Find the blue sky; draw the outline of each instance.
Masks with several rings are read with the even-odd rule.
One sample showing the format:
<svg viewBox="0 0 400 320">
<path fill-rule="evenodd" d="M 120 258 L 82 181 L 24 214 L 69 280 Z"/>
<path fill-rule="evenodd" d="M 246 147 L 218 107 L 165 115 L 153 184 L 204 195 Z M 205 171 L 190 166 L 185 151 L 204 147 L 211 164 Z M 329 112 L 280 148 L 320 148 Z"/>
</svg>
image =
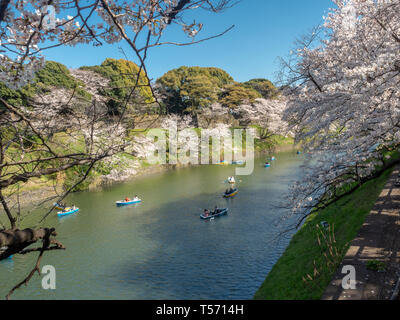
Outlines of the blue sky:
<svg viewBox="0 0 400 320">
<path fill-rule="evenodd" d="M 150 50 L 147 65 L 148 71 L 151 78 L 156 79 L 169 70 L 182 66 L 210 66 L 222 68 L 232 75 L 235 80 L 242 82 L 254 78 L 267 78 L 273 80 L 280 66 L 276 58 L 286 56 L 293 47 L 294 40 L 322 21 L 322 17 L 327 13 L 328 9 L 334 6 L 331 0 L 243 0 L 235 6 L 219 14 L 196 11 L 195 22 L 202 22 L 204 26 L 199 38 L 217 34 L 234 24 L 235 28 L 223 36 L 202 43 L 184 47 L 170 46 L 161 47 Z M 87 45 L 83 46 L 51 49 L 45 53 L 47 59 L 61 62 L 71 68 L 76 68 L 83 65 L 93 65 L 100 64 L 106 57 L 117 58 L 126 58 L 117 47 L 122 47 L 129 58 L 134 61 L 134 57 L 129 49 L 124 43 L 97 47 Z M 165 35 L 170 40 L 186 40 L 179 28 L 174 28 Z M 192 18 L 187 21 L 192 22 Z"/>
</svg>

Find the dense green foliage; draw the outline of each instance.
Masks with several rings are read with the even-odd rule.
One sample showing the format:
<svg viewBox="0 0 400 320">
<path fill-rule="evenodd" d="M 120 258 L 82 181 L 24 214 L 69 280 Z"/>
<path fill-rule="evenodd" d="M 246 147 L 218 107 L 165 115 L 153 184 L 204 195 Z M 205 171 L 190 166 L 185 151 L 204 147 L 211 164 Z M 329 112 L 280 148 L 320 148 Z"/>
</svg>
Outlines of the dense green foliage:
<svg viewBox="0 0 400 320">
<path fill-rule="evenodd" d="M 139 68 L 136 64 L 130 61 L 122 59 L 117 60 L 115 59 L 108 58 L 99 66 L 84 66 L 79 69 L 93 71 L 110 80 L 109 88 L 103 89 L 100 93 L 110 98 L 107 102 L 110 114 L 119 114 L 128 102 L 128 107 L 132 108 L 134 104 L 143 102 L 147 103 L 151 103 L 153 100 L 151 89 L 150 89 L 148 80 L 143 70 L 140 71 L 140 75 L 138 79 Z M 136 84 L 138 88 L 133 93 L 132 91 Z"/>
<path fill-rule="evenodd" d="M 234 81 L 230 75 L 224 71 L 218 68 L 188 67 L 183 66 L 169 71 L 156 81 L 157 83 L 163 87 L 167 93 L 167 98 L 165 102 L 167 106 L 168 112 L 174 112 L 178 113 L 187 112 L 193 112 L 218 100 L 218 95 L 225 86 L 233 83 Z"/>
<path fill-rule="evenodd" d="M 252 103 L 257 98 L 262 98 L 277 97 L 278 91 L 272 83 L 265 79 L 257 79 L 251 80 L 243 84 L 235 82 L 231 76 L 223 70 L 217 68 L 197 67 L 182 67 L 171 70 L 156 81 L 164 90 L 166 99 L 164 100 L 166 111 L 174 113 L 182 113 L 189 112 L 193 114 L 202 108 L 208 106 L 213 103 L 217 102 L 228 108 L 232 108 L 243 103 Z"/>
<path fill-rule="evenodd" d="M 336 242 L 336 249 L 340 252 L 345 253 L 350 241 L 354 239 L 368 214 L 374 205 L 392 170 L 388 170 L 378 178 L 368 182 L 351 194 L 346 196 L 322 210 L 312 214 L 301 228 L 293 237 L 285 252 L 271 270 L 266 279 L 255 295 L 254 299 L 281 300 L 299 300 L 320 299 L 333 276 L 334 269 L 327 267 L 321 247 L 317 244 L 317 230 L 316 226 L 325 221 L 334 226 Z M 311 281 L 303 281 L 307 274 L 313 274 L 316 267 L 320 274 Z"/>
<path fill-rule="evenodd" d="M 217 88 L 222 88 L 226 85 L 234 82 L 233 78 L 229 74 L 223 70 L 218 68 L 210 67 L 190 67 L 182 66 L 181 68 L 175 69 L 169 71 L 156 81 L 162 84 L 168 88 L 172 90 L 179 90 L 185 83 L 189 79 L 193 77 L 200 76 L 204 76 L 209 79 Z"/>
<path fill-rule="evenodd" d="M 279 94 L 279 90 L 276 88 L 272 82 L 266 79 L 253 79 L 243 83 L 244 87 L 253 89 L 259 93 L 263 98 L 268 99 L 272 99 L 277 98 Z"/>
<path fill-rule="evenodd" d="M 230 108 L 234 108 L 242 103 L 251 103 L 257 98 L 263 97 L 255 90 L 251 88 L 244 87 L 243 85 L 238 83 L 234 83 L 229 85 L 225 87 L 223 92 L 220 95 L 219 101 L 222 105 Z"/>
<path fill-rule="evenodd" d="M 71 76 L 69 71 L 66 66 L 57 62 L 52 61 L 48 61 L 43 69 L 39 70 L 36 74 L 35 81 L 36 85 L 41 85 L 46 87 L 50 86 L 60 88 L 64 88 L 71 89 L 75 88 L 80 85 L 83 85 L 83 83 Z"/>
<path fill-rule="evenodd" d="M 76 89 L 76 94 L 81 97 L 90 98 L 90 94 L 84 90 L 84 84 L 80 81 L 75 79 L 64 65 L 53 61 L 47 61 L 45 67 L 37 72 L 32 83 L 25 86 L 18 90 L 9 89 L 6 85 L 0 82 L 0 96 L 11 104 L 14 105 L 22 105 L 26 106 L 29 105 L 29 100 L 39 93 L 47 93 L 51 91 L 51 88 L 57 88 Z"/>
<path fill-rule="evenodd" d="M 34 85 L 30 84 L 25 86 L 22 88 L 18 90 L 13 90 L 8 88 L 4 83 L 0 82 L 0 97 L 5 100 L 12 105 L 22 105 L 26 106 L 28 103 L 29 99 L 33 97 L 34 96 L 36 91 Z"/>
</svg>

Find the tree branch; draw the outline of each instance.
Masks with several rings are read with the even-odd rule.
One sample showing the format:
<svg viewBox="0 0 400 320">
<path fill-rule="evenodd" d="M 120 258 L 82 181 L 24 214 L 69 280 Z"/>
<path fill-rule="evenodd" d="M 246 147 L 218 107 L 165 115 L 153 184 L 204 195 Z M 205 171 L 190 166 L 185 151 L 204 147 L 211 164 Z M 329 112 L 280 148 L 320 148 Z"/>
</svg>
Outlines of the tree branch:
<svg viewBox="0 0 400 320">
<path fill-rule="evenodd" d="M 10 0 L 1 0 L 0 5 L 0 21 L 1 23 L 4 19 L 6 11 L 10 2 Z"/>
<path fill-rule="evenodd" d="M 42 257 L 44 253 L 48 248 L 51 242 L 49 238 L 53 234 L 54 230 L 55 229 L 45 229 L 45 233 L 43 239 L 43 244 L 41 249 L 40 247 L 40 252 L 38 258 L 34 267 L 25 279 L 12 288 L 9 292 L 6 297 L 7 300 L 10 300 L 10 297 L 15 290 L 19 288 L 24 284 L 27 285 L 30 280 L 33 276 L 36 271 L 40 276 L 40 264 Z"/>
</svg>

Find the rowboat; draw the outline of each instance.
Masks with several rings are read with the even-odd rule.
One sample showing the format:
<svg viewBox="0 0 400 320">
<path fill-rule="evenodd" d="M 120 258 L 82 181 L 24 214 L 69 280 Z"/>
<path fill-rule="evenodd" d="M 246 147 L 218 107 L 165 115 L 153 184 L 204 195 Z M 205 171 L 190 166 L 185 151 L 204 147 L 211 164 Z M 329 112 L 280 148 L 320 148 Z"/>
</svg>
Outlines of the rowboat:
<svg viewBox="0 0 400 320">
<path fill-rule="evenodd" d="M 238 189 L 233 189 L 233 191 L 229 193 L 224 193 L 223 196 L 225 198 L 230 198 L 236 196 L 238 193 Z"/>
<path fill-rule="evenodd" d="M 123 200 L 119 201 L 116 201 L 116 205 L 119 206 L 125 206 L 137 203 L 139 203 L 143 200 L 139 199 L 132 199 L 134 200 L 127 201 Z"/>
<path fill-rule="evenodd" d="M 264 167 L 270 167 L 272 165 L 270 164 L 264 164 Z"/>
<path fill-rule="evenodd" d="M 70 208 L 68 207 L 64 209 L 66 211 L 61 211 L 57 212 L 57 215 L 60 216 L 64 216 L 68 215 L 73 214 L 79 211 L 79 208 Z"/>
<path fill-rule="evenodd" d="M 221 162 L 217 164 L 219 165 L 229 165 L 231 164 L 227 161 L 221 161 Z"/>
<path fill-rule="evenodd" d="M 245 163 L 245 161 L 243 160 L 239 160 L 237 161 L 233 161 L 232 164 L 235 165 L 244 165 Z"/>
<path fill-rule="evenodd" d="M 228 214 L 228 208 L 223 208 L 225 209 L 217 209 L 217 213 L 212 213 L 206 216 L 207 215 L 201 214 L 200 217 L 201 219 L 206 220 L 211 219 L 213 218 L 222 216 Z"/>
</svg>

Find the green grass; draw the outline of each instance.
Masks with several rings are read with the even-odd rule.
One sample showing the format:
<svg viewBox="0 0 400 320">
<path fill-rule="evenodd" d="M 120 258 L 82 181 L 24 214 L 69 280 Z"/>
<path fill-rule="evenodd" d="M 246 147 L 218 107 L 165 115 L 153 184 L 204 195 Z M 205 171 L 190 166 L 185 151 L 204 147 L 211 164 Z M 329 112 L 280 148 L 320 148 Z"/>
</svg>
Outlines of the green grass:
<svg viewBox="0 0 400 320">
<path fill-rule="evenodd" d="M 289 137 L 285 137 L 280 135 L 274 135 L 267 139 L 268 140 L 263 140 L 255 139 L 254 143 L 254 147 L 256 151 L 261 151 L 273 149 L 275 147 L 279 146 L 294 145 L 294 139 Z"/>
<path fill-rule="evenodd" d="M 368 182 L 352 194 L 341 199 L 318 213 L 313 213 L 301 228 L 293 237 L 285 252 L 274 266 L 253 298 L 259 300 L 313 300 L 320 299 L 331 280 L 337 267 L 333 268 L 327 268 L 321 247 L 317 244 L 317 225 L 326 220 L 330 225 L 334 225 L 337 248 L 342 255 L 346 253 L 350 242 L 355 238 L 366 217 L 372 208 L 389 177 L 392 169 L 389 169 L 377 179 Z M 309 274 L 313 275 L 314 267 L 314 260 L 320 273 L 313 281 L 304 282 L 302 278 Z"/>
<path fill-rule="evenodd" d="M 369 262 L 368 260 L 366 264 L 367 268 L 368 269 L 374 271 L 384 271 L 386 266 L 384 262 L 375 260 L 370 260 Z"/>
</svg>

